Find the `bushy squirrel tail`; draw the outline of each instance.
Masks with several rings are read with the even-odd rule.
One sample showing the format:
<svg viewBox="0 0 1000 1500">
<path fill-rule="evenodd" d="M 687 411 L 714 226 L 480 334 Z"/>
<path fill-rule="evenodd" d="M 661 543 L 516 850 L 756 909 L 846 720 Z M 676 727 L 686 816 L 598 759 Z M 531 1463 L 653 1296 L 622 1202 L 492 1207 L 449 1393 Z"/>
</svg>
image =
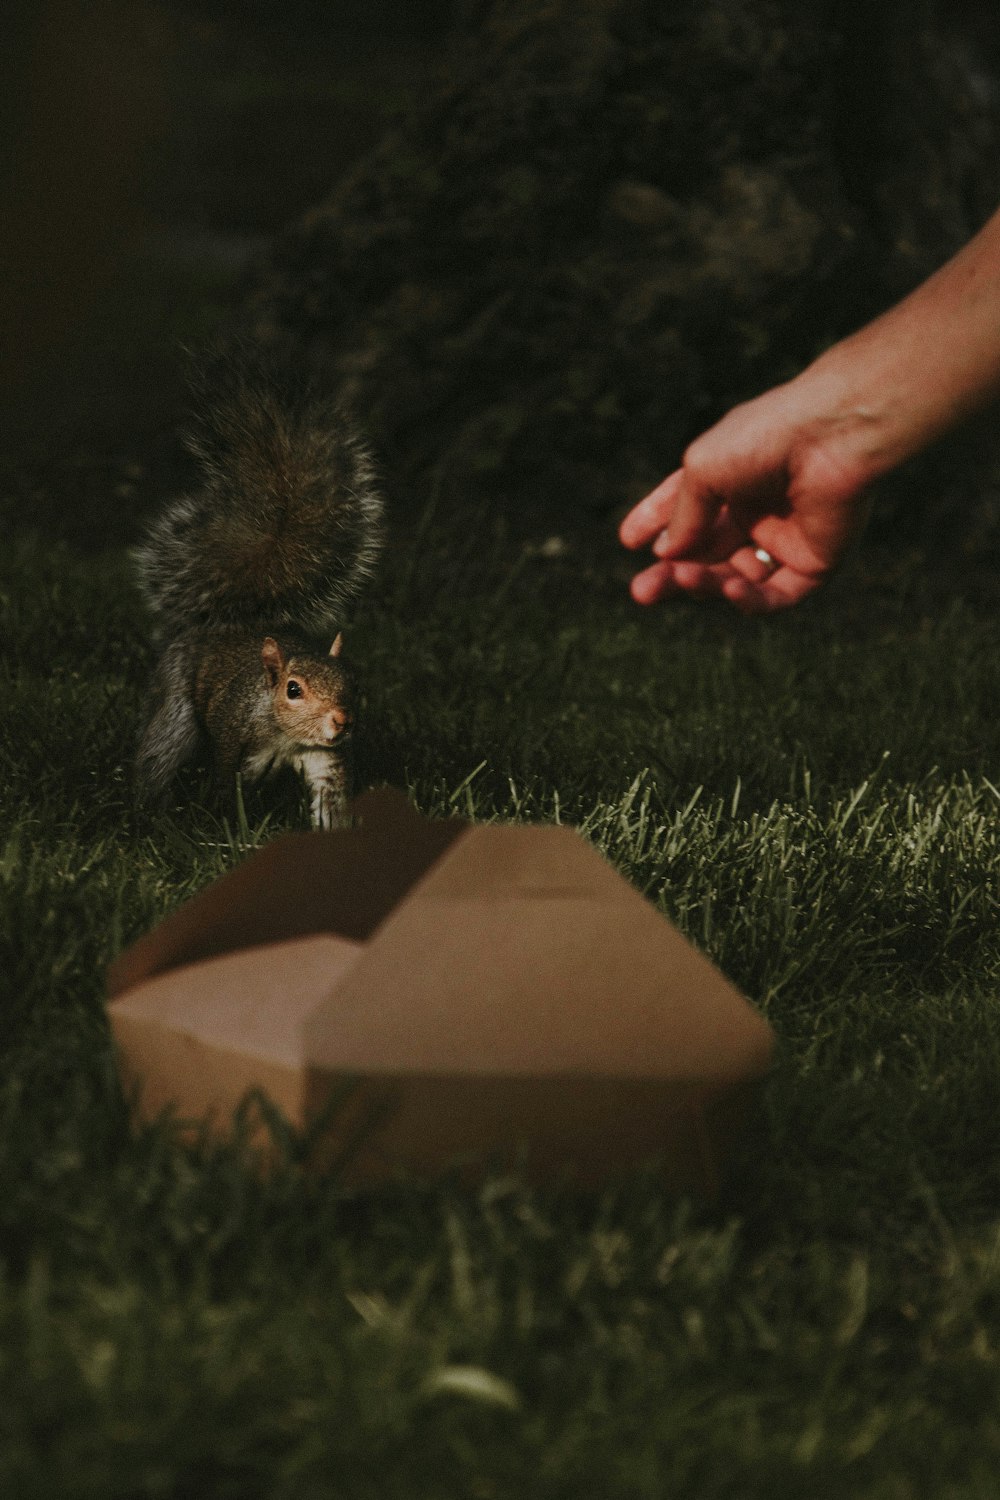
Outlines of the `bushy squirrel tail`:
<svg viewBox="0 0 1000 1500">
<path fill-rule="evenodd" d="M 316 637 L 333 634 L 343 621 L 344 613 L 373 572 L 382 543 L 383 507 L 369 450 L 346 410 L 294 360 L 238 342 L 195 355 L 191 368 L 192 418 L 184 440 L 200 467 L 200 482 L 156 517 L 135 555 L 144 592 L 161 632 L 168 638 L 201 626 L 288 627 Z"/>
</svg>

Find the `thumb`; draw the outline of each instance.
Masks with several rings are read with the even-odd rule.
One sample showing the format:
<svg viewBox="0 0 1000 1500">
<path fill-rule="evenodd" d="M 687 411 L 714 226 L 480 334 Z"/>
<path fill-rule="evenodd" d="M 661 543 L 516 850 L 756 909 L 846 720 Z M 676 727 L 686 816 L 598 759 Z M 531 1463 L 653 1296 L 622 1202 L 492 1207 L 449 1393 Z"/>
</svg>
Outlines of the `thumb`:
<svg viewBox="0 0 1000 1500">
<path fill-rule="evenodd" d="M 655 542 L 654 551 L 660 558 L 671 559 L 681 557 L 704 546 L 709 540 L 723 503 L 723 499 L 686 469 L 681 472 L 681 478 L 668 528 Z"/>
</svg>

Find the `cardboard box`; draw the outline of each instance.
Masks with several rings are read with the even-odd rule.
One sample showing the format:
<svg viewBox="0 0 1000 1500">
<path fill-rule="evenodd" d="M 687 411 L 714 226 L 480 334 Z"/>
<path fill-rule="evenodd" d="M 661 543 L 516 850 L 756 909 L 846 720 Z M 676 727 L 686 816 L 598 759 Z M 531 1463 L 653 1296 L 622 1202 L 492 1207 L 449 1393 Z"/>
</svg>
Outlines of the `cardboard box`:
<svg viewBox="0 0 1000 1500">
<path fill-rule="evenodd" d="M 710 1194 L 716 1188 L 728 1139 L 772 1054 L 773 1032 L 742 996 L 576 832 L 565 827 L 480 825 L 422 819 L 399 793 L 379 792 L 359 798 L 355 828 L 281 837 L 191 901 L 119 958 L 109 974 L 110 1019 L 127 1082 L 138 1084 L 145 1116 L 172 1105 L 182 1115 L 225 1128 L 248 1089 L 263 1089 L 296 1127 L 307 1128 L 328 1111 L 322 1151 L 350 1154 L 349 1177 L 369 1182 L 401 1168 L 433 1173 L 459 1162 L 474 1170 L 517 1163 L 535 1178 L 568 1173 L 588 1184 L 656 1158 L 670 1187 Z"/>
</svg>

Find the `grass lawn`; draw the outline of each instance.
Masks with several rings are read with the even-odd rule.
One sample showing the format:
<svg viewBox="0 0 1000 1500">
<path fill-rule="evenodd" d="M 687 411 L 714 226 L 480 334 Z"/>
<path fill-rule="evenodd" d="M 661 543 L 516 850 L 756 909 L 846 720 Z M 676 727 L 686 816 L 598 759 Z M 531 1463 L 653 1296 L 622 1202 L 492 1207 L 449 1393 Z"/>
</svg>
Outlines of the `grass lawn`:
<svg viewBox="0 0 1000 1500">
<path fill-rule="evenodd" d="M 166 1126 L 135 1130 L 120 1095 L 103 1015 L 102 970 L 120 947 L 278 828 L 302 823 L 295 797 L 254 799 L 244 826 L 207 801 L 197 774 L 165 814 L 135 809 L 127 770 L 149 650 L 125 555 L 60 552 L 27 538 L 5 544 L 0 570 L 4 625 L 0 730 L 3 909 L 0 974 L 0 1495 L 36 1497 L 379 1497 L 602 1497 L 996 1496 L 1000 1466 L 1000 929 L 997 922 L 1000 625 L 987 602 L 930 587 L 915 570 L 865 586 L 858 573 L 790 616 L 761 622 L 689 605 L 645 614 L 630 604 L 611 554 L 571 537 L 561 555 L 524 547 L 490 518 L 402 533 L 349 642 L 369 684 L 364 776 L 407 786 L 422 810 L 574 822 L 767 1013 L 781 1040 L 759 1128 L 746 1138 L 720 1203 L 669 1202 L 647 1171 L 591 1198 L 495 1179 L 478 1191 L 410 1183 L 360 1199 L 287 1163 L 262 1183 L 240 1146 L 184 1148 Z"/>
</svg>

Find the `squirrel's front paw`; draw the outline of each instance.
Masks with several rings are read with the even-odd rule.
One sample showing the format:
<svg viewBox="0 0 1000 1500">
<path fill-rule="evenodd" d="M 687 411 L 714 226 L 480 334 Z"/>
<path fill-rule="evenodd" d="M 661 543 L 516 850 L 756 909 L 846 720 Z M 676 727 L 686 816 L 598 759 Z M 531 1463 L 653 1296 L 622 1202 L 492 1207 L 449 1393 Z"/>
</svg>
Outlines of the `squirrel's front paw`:
<svg viewBox="0 0 1000 1500">
<path fill-rule="evenodd" d="M 314 795 L 311 802 L 311 821 L 313 829 L 329 831 L 349 826 L 350 820 L 348 815 L 346 799 L 333 799 Z"/>
<path fill-rule="evenodd" d="M 313 828 L 328 831 L 349 826 L 350 772 L 343 759 L 330 751 L 309 751 L 301 757 L 300 770 L 310 793 L 310 817 Z"/>
</svg>

